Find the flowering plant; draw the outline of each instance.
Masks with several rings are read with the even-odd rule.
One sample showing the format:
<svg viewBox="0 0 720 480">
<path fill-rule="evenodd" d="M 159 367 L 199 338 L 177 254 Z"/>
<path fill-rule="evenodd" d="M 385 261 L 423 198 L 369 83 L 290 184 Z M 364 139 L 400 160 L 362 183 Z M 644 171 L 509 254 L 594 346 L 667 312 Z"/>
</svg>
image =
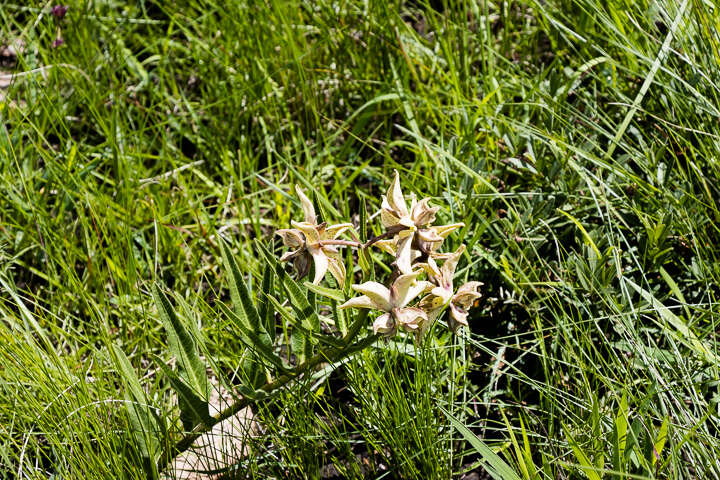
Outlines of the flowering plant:
<svg viewBox="0 0 720 480">
<path fill-rule="evenodd" d="M 156 285 L 153 292 L 159 315 L 168 337 L 169 351 L 176 360 L 174 370 L 158 357 L 155 362 L 177 395 L 182 431 L 173 430 L 156 414 L 123 352 L 115 347 L 112 354 L 128 388 L 127 409 L 149 476 L 156 478 L 176 456 L 190 448 L 197 439 L 247 406 L 264 401 L 303 375 L 315 374 L 320 365 L 340 365 L 349 356 L 375 343 L 379 334 L 386 339 L 402 331 L 413 334 L 418 343 L 433 324 L 449 311 L 447 325 L 454 332 L 467 324 L 468 309 L 480 295 L 478 282 L 469 282 L 455 289 L 454 280 L 457 265 L 466 249 L 464 245 L 449 253 L 440 251 L 444 240 L 464 224 L 434 225 L 440 207 L 430 205 L 430 200 L 411 197 L 409 207 L 401 190 L 399 173 L 395 170 L 393 182 L 381 200 L 379 215 L 384 232 L 366 239 L 367 223 L 364 207 L 360 213 L 361 240 L 350 222 L 331 224 L 319 220 L 314 204 L 299 187 L 295 187 L 303 212 L 303 221 L 291 221 L 291 227 L 275 231 L 289 250 L 278 259 L 258 241 L 257 250 L 266 263 L 259 288 L 253 289 L 247 285 L 229 245 L 223 239 L 219 241 L 233 309 L 219 302 L 220 313 L 233 328 L 233 336 L 244 348 L 233 369 L 233 401 L 223 410 L 212 416 L 209 402 L 211 381 L 208 369 L 216 380 L 227 374 L 203 356 L 205 337 L 195 334 L 196 328 L 176 312 L 164 290 Z M 389 273 L 383 284 L 373 277 L 347 287 L 348 280 L 374 273 L 367 263 L 371 248 L 391 256 Z M 291 262 L 299 280 L 313 272 L 311 282 L 298 283 L 285 269 L 285 262 Z M 342 248 L 357 249 L 362 274 L 347 266 L 355 257 Z M 367 333 L 367 310 L 379 310 L 372 323 L 372 334 Z M 330 277 L 335 285 L 320 285 Z M 319 302 L 316 295 L 325 296 L 329 301 Z M 358 295 L 348 299 L 350 289 Z"/>
</svg>

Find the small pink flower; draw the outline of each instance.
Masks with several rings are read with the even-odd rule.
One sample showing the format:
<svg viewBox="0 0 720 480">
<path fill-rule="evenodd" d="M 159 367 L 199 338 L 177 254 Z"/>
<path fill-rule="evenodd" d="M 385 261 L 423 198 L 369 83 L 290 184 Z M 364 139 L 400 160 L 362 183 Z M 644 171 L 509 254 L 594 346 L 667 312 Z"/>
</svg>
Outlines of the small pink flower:
<svg viewBox="0 0 720 480">
<path fill-rule="evenodd" d="M 57 48 L 63 44 L 64 44 L 64 42 L 63 38 L 59 37 L 57 38 L 56 38 L 52 44 L 52 45 L 53 48 Z"/>
</svg>

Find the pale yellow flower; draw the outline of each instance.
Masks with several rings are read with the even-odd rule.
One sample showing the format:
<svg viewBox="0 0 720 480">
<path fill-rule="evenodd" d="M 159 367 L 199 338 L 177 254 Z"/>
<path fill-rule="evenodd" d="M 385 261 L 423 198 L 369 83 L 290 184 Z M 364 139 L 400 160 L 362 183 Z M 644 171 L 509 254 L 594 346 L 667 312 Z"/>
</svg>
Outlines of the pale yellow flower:
<svg viewBox="0 0 720 480">
<path fill-rule="evenodd" d="M 473 306 L 474 301 L 482 296 L 477 290 L 483 284 L 480 282 L 472 281 L 466 283 L 458 288 L 457 292 L 452 298 L 450 304 L 450 318 L 447 324 L 454 333 L 461 326 L 468 326 L 467 318 L 468 314 L 468 309 Z"/>
<path fill-rule="evenodd" d="M 381 216 L 382 223 L 388 232 L 396 232 L 392 239 L 378 241 L 373 244 L 396 257 L 395 263 L 399 271 L 404 274 L 410 274 L 413 270 L 412 266 L 415 261 L 437 251 L 445 238 L 453 231 L 464 226 L 463 222 L 442 226 L 430 226 L 435 220 L 439 207 L 430 207 L 428 197 L 418 202 L 413 195 L 409 210 L 401 191 L 399 173 L 395 169 L 393 181 L 386 194 L 382 197 Z"/>
<path fill-rule="evenodd" d="M 466 249 L 462 244 L 454 253 L 442 255 L 445 259 L 441 267 L 437 267 L 432 256 L 429 257 L 429 262 L 421 265 L 427 272 L 435 286 L 428 294 L 420 300 L 419 307 L 427 312 L 429 325 L 436 320 L 442 312 L 446 305 L 450 307 L 450 317 L 447 324 L 454 333 L 461 326 L 468 326 L 467 318 L 468 314 L 467 310 L 471 307 L 474 301 L 482 295 L 477 290 L 482 284 L 478 282 L 469 282 L 460 287 L 455 294 L 453 280 L 459 259 Z"/>
<path fill-rule="evenodd" d="M 427 314 L 422 309 L 406 306 L 430 286 L 426 281 L 416 281 L 421 272 L 416 272 L 411 274 L 401 275 L 395 280 L 389 289 L 380 283 L 374 282 L 367 282 L 357 285 L 352 285 L 353 290 L 364 295 L 349 300 L 338 308 L 347 308 L 351 307 L 375 309 L 385 312 L 374 320 L 373 325 L 374 333 L 389 337 L 395 335 L 399 327 L 414 332 L 423 329 L 427 319 Z"/>
<path fill-rule="evenodd" d="M 412 255 L 413 242 L 418 230 L 432 223 L 439 207 L 429 207 L 429 199 L 423 199 L 418 203 L 413 195 L 410 210 L 407 206 L 401 190 L 399 172 L 394 170 L 394 179 L 387 192 L 382 198 L 381 215 L 381 221 L 384 227 L 390 231 L 398 230 L 395 240 L 396 265 L 402 274 L 412 274 Z"/>
<path fill-rule="evenodd" d="M 329 270 L 340 286 L 344 285 L 346 274 L 345 266 L 339 251 L 331 243 L 353 226 L 349 223 L 339 224 L 329 226 L 325 223 L 317 224 L 317 217 L 312 203 L 296 184 L 295 188 L 300 200 L 304 215 L 304 222 L 290 221 L 294 229 L 282 229 L 275 232 L 282 237 L 284 245 L 295 250 L 288 252 L 281 257 L 280 261 L 292 261 L 300 279 L 308 274 L 311 260 L 314 262 L 315 268 L 314 284 L 319 284 Z M 325 244 L 328 240 L 330 244 Z"/>
</svg>

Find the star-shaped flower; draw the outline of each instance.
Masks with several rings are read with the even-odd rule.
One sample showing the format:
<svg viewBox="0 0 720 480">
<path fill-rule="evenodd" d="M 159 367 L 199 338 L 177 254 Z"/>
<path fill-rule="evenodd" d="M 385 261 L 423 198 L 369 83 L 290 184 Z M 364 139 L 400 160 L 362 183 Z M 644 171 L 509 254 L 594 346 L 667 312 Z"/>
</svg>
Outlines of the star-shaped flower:
<svg viewBox="0 0 720 480">
<path fill-rule="evenodd" d="M 374 282 L 367 282 L 357 285 L 352 285 L 353 290 L 364 295 L 349 300 L 338 308 L 347 308 L 351 307 L 375 309 L 385 312 L 373 321 L 373 329 L 375 334 L 379 333 L 386 337 L 395 335 L 399 327 L 415 332 L 422 330 L 427 320 L 427 314 L 422 309 L 406 306 L 421 293 L 429 287 L 428 281 L 416 281 L 421 272 L 416 272 L 411 274 L 401 275 L 396 279 L 389 289 L 380 283 Z"/>
<path fill-rule="evenodd" d="M 436 285 L 431 291 L 430 295 L 438 297 L 442 300 L 443 305 L 449 301 L 452 297 L 454 292 L 453 283 L 455 272 L 459 259 L 466 249 L 465 245 L 462 245 L 453 253 L 447 256 L 441 267 L 437 267 L 437 265 L 431 256 L 428 264 L 423 265 L 427 271 L 431 279 Z"/>
<path fill-rule="evenodd" d="M 468 314 L 468 309 L 473 306 L 474 301 L 482 296 L 477 290 L 483 284 L 480 282 L 472 281 L 464 284 L 458 288 L 457 292 L 452 298 L 450 302 L 450 318 L 447 324 L 454 333 L 461 326 L 468 326 L 467 318 Z"/>
<path fill-rule="evenodd" d="M 428 198 L 417 202 L 414 195 L 411 202 L 410 210 L 407 206 L 401 190 L 399 172 L 395 170 L 394 179 L 387 192 L 382 198 L 381 215 L 381 222 L 388 231 L 398 231 L 395 238 L 396 248 L 396 265 L 403 274 L 412 274 L 412 246 L 417 234 L 421 239 L 432 231 L 424 231 L 424 227 L 434 222 L 439 207 L 430 207 Z M 442 240 L 431 235 L 427 240 L 435 241 Z"/>
<path fill-rule="evenodd" d="M 388 233 L 393 232 L 395 236 L 391 239 L 374 242 L 378 247 L 396 256 L 396 264 L 399 271 L 404 274 L 413 273 L 412 265 L 416 260 L 421 259 L 438 250 L 444 239 L 453 231 L 464 226 L 463 222 L 442 226 L 430 226 L 435 220 L 439 207 L 430 207 L 428 198 L 417 201 L 413 194 L 410 209 L 408 209 L 401 190 L 399 174 L 395 169 L 394 179 L 386 194 L 382 197 L 381 220 Z"/>
<path fill-rule="evenodd" d="M 394 174 L 394 179 L 387 192 L 382 198 L 381 217 L 381 221 L 384 227 L 388 229 L 397 226 L 401 226 L 410 229 L 415 229 L 423 227 L 434 222 L 436 213 L 440 207 L 429 207 L 429 199 L 424 199 L 419 202 L 413 197 L 411 201 L 411 206 L 409 211 L 401 189 L 399 172 L 395 169 Z"/>
<path fill-rule="evenodd" d="M 468 314 L 467 310 L 471 307 L 474 301 L 482 295 L 477 290 L 481 282 L 469 282 L 461 286 L 455 294 L 454 290 L 453 281 L 458 262 L 466 247 L 462 245 L 453 253 L 446 256 L 442 266 L 438 268 L 431 255 L 429 262 L 422 265 L 435 285 L 427 296 L 421 299 L 419 306 L 427 312 L 429 325 L 439 317 L 446 305 L 450 307 L 450 317 L 448 324 L 454 333 L 461 325 L 468 326 L 467 319 Z"/>
<path fill-rule="evenodd" d="M 280 261 L 292 261 L 300 279 L 309 273 L 311 259 L 314 263 L 315 271 L 314 284 L 319 284 L 329 270 L 340 286 L 344 285 L 346 274 L 346 269 L 339 252 L 334 245 L 338 243 L 336 239 L 344 232 L 352 227 L 351 223 L 338 224 L 329 226 L 325 223 L 317 224 L 317 217 L 312 203 L 296 184 L 295 188 L 301 203 L 304 214 L 304 222 L 291 221 L 293 229 L 282 229 L 275 232 L 283 238 L 284 245 L 295 250 L 288 252 L 281 257 Z"/>
</svg>

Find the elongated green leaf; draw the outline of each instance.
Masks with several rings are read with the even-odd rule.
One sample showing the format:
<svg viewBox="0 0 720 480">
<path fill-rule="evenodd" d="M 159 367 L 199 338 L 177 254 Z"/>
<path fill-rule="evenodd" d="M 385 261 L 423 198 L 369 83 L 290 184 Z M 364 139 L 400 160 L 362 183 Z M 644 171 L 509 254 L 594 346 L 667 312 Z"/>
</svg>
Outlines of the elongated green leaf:
<svg viewBox="0 0 720 480">
<path fill-rule="evenodd" d="M 289 311 L 287 308 L 283 307 L 280 301 L 272 295 L 268 295 L 269 300 L 273 305 L 275 309 L 287 322 L 287 323 L 300 330 L 305 335 L 310 337 L 310 341 L 315 344 L 319 342 L 335 347 L 340 348 L 344 347 L 345 343 L 340 340 L 329 335 L 318 332 L 311 332 L 305 329 Z"/>
<path fill-rule="evenodd" d="M 46 332 L 46 329 L 40 326 L 34 316 L 30 311 L 12 286 L 0 274 L 0 285 L 11 297 L 19 310 L 22 317 L 26 324 L 32 327 L 32 329 L 28 328 L 28 331 L 32 330 L 34 334 L 41 338 L 48 351 L 57 358 L 57 355 L 53 344 L 49 339 Z M 58 360 L 58 364 L 62 363 Z"/>
<path fill-rule="evenodd" d="M 292 353 L 296 355 L 299 363 L 303 363 L 312 352 L 312 347 L 309 336 L 304 332 L 319 332 L 319 318 L 312 307 L 310 302 L 297 283 L 292 280 L 281 264 L 275 261 L 273 256 L 267 250 L 264 246 L 258 243 L 258 249 L 265 258 L 268 263 L 275 266 L 276 273 L 279 283 L 288 296 L 291 306 L 300 320 L 301 329 L 296 329 L 292 332 L 290 345 L 292 350 Z"/>
<path fill-rule="evenodd" d="M 261 287 L 261 294 L 258 295 L 259 305 L 259 310 L 258 312 L 261 322 L 269 336 L 272 344 L 275 339 L 276 329 L 274 313 L 273 309 L 270 305 L 268 300 L 264 294 L 269 294 L 273 292 L 274 284 L 274 268 L 270 268 L 267 266 L 263 270 L 263 277 Z"/>
<path fill-rule="evenodd" d="M 329 220 L 323 203 L 320 202 L 320 197 L 317 193 L 318 190 L 312 189 L 312 194 L 313 204 L 317 214 L 317 220 L 318 224 Z"/>
<path fill-rule="evenodd" d="M 353 342 L 363 327 L 363 325 L 367 325 L 367 318 L 369 314 L 368 310 L 363 309 L 358 313 L 356 314 L 356 318 L 350 326 L 348 332 L 345 337 L 346 344 L 349 344 Z"/>
<path fill-rule="evenodd" d="M 475 449 L 482 458 L 483 466 L 490 476 L 497 480 L 521 480 L 520 476 L 499 456 L 488 446 L 483 442 L 456 418 L 447 411 L 441 407 L 441 409 L 450 421 L 453 426 Z"/>
<path fill-rule="evenodd" d="M 330 298 L 339 302 L 344 302 L 344 295 L 340 290 L 322 286 L 313 284 L 313 283 L 307 281 L 303 283 L 307 289 L 316 293 L 323 296 Z"/>
<path fill-rule="evenodd" d="M 272 341 L 262 324 L 258 313 L 236 262 L 226 243 L 222 240 L 220 240 L 221 251 L 228 278 L 233 306 L 239 320 L 241 321 L 248 331 L 252 331 L 265 345 L 271 345 Z"/>
<path fill-rule="evenodd" d="M 613 427 L 614 441 L 612 460 L 613 469 L 618 472 L 622 472 L 624 468 L 624 461 L 627 439 L 628 422 L 627 421 L 628 412 L 627 395 L 623 393 L 618 409 Z M 614 475 L 615 479 L 621 477 Z"/>
<path fill-rule="evenodd" d="M 659 267 L 659 271 L 661 275 L 670 288 L 673 293 L 681 303 L 687 317 L 690 318 L 690 310 L 688 306 L 688 303 L 683 294 L 681 290 L 670 274 L 662 267 Z"/>
<path fill-rule="evenodd" d="M 665 445 L 667 439 L 669 422 L 669 418 L 666 416 L 660 428 L 656 439 L 653 445 L 653 449 L 652 464 L 654 466 L 660 458 Z"/>
<path fill-rule="evenodd" d="M 145 402 L 146 397 L 139 380 L 129 360 L 123 351 L 117 345 L 113 344 L 111 346 L 116 366 L 117 369 L 125 383 L 129 395 L 135 400 Z"/>
<path fill-rule="evenodd" d="M 169 380 L 172 388 L 177 393 L 178 397 L 181 418 L 183 425 L 186 430 L 190 430 L 198 424 L 210 424 L 211 421 L 208 401 L 203 397 L 204 393 L 195 391 L 192 387 L 187 384 L 158 357 L 154 357 L 154 361 Z"/>
<path fill-rule="evenodd" d="M 367 208 L 365 196 L 361 198 L 359 217 L 359 231 L 360 241 L 364 243 L 367 242 L 368 238 L 367 228 L 368 224 L 367 215 Z"/>
<path fill-rule="evenodd" d="M 248 350 L 248 351 L 242 363 L 242 369 L 245 375 L 245 381 L 249 389 L 255 390 L 267 382 L 266 370 L 263 364 L 255 352 Z"/>
<path fill-rule="evenodd" d="M 501 413 L 508 432 L 510 436 L 510 440 L 512 444 L 515 451 L 515 458 L 517 459 L 517 463 L 521 473 L 524 480 L 530 480 L 530 472 L 528 466 L 525 462 L 525 456 L 523 451 L 515 435 L 514 430 L 511 425 L 504 412 L 501 409 Z"/>
<path fill-rule="evenodd" d="M 335 319 L 336 325 L 342 336 L 346 335 L 348 331 L 347 320 L 347 316 L 346 311 L 338 308 L 338 302 L 332 302 L 331 306 L 333 319 Z"/>
<path fill-rule="evenodd" d="M 293 330 L 290 335 L 290 343 L 291 353 L 297 357 L 297 363 L 300 364 L 305 362 L 311 353 L 311 344 L 308 335 L 299 330 Z"/>
<path fill-rule="evenodd" d="M 195 342 L 183 323 L 176 314 L 166 295 L 156 284 L 153 289 L 153 294 L 161 319 L 168 336 L 170 351 L 177 360 L 179 377 L 201 396 L 207 400 L 207 378 L 205 365 L 201 359 Z"/>
<path fill-rule="evenodd" d="M 363 197 L 361 201 L 359 216 L 360 215 L 359 224 L 360 232 L 359 231 L 360 241 L 364 243 L 368 241 L 368 227 L 367 212 L 366 199 Z M 372 263 L 368 250 L 364 248 L 358 248 L 358 263 L 365 277 L 369 274 L 371 275 L 371 280 L 374 280 L 374 272 L 371 267 Z"/>
<path fill-rule="evenodd" d="M 275 257 L 260 241 L 256 241 L 255 244 L 257 250 L 263 258 L 266 263 L 274 269 L 276 269 L 277 264 L 279 263 Z"/>
<path fill-rule="evenodd" d="M 303 332 L 320 332 L 320 326 L 319 318 L 311 304 L 301 288 L 278 263 L 276 271 L 278 277 L 288 297 L 289 302 L 299 319 L 303 330 L 295 329 L 292 334 L 293 346 L 294 352 L 297 356 L 300 363 L 304 362 L 313 352 L 312 350 L 311 337 Z"/>
<path fill-rule="evenodd" d="M 311 331 L 319 331 L 319 318 L 308 300 L 307 296 L 303 293 L 302 289 L 288 274 L 284 269 L 282 264 L 276 261 L 274 257 L 261 243 L 257 242 L 258 250 L 265 259 L 268 264 L 274 266 L 279 283 L 289 296 L 289 300 L 291 305 L 303 322 L 304 327 Z"/>
<path fill-rule="evenodd" d="M 560 209 L 556 209 L 556 211 L 564 215 L 579 229 L 582 234 L 586 244 L 590 246 L 594 252 L 598 259 L 602 258 L 602 254 L 600 253 L 599 249 L 587 231 L 580 222 L 576 218 L 565 211 Z"/>
<path fill-rule="evenodd" d="M 242 342 L 262 359 L 277 367 L 282 371 L 286 371 L 290 369 L 279 356 L 274 353 L 271 347 L 266 344 L 253 332 L 249 330 L 235 312 L 222 303 L 219 303 L 220 310 L 231 319 L 240 330 L 241 335 L 239 337 Z"/>
<path fill-rule="evenodd" d="M 524 463 L 528 468 L 529 476 L 532 480 L 538 478 L 538 474 L 537 469 L 534 463 L 529 440 L 525 426 L 521 416 L 519 419 L 520 421 L 523 443 L 523 451 Z"/>
<path fill-rule="evenodd" d="M 111 345 L 112 356 L 117 369 L 121 376 L 126 389 L 125 398 L 126 409 L 135 440 L 140 450 L 140 454 L 143 458 L 143 465 L 149 478 L 157 478 L 156 460 L 160 450 L 160 439 L 164 434 L 161 421 L 148 402 L 139 380 L 127 357 L 119 347 L 115 344 Z"/>
<path fill-rule="evenodd" d="M 290 304 L 297 314 L 304 328 L 309 331 L 319 331 L 320 327 L 319 318 L 307 298 L 301 287 L 278 265 L 276 272 L 279 279 L 288 296 Z"/>
</svg>

